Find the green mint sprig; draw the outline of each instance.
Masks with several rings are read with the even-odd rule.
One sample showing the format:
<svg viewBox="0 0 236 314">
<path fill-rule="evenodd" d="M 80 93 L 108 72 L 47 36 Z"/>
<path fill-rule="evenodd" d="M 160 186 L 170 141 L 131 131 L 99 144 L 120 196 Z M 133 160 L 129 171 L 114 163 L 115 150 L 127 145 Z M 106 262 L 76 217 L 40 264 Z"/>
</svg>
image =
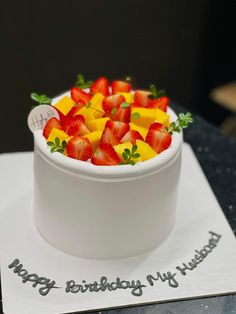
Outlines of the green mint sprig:
<svg viewBox="0 0 236 314">
<path fill-rule="evenodd" d="M 161 97 L 165 96 L 165 91 L 163 90 L 158 90 L 156 86 L 153 84 L 152 83 L 149 87 L 151 93 L 148 97 L 151 99 L 157 99 Z"/>
<path fill-rule="evenodd" d="M 67 143 L 64 139 L 60 145 L 60 140 L 57 136 L 55 139 L 55 142 L 50 141 L 48 142 L 47 143 L 48 146 L 51 147 L 51 153 L 57 152 L 64 153 Z"/>
<path fill-rule="evenodd" d="M 90 87 L 93 83 L 93 81 L 89 80 L 91 81 L 85 81 L 84 76 L 82 74 L 78 74 L 77 77 L 77 79 L 75 83 L 75 86 L 81 88 L 81 89 L 90 88 Z"/>
<path fill-rule="evenodd" d="M 126 164 L 135 165 L 135 159 L 139 158 L 141 154 L 137 153 L 137 145 L 133 145 L 131 150 L 127 148 L 125 148 L 123 154 L 122 152 L 123 161 L 119 164 L 123 165 Z"/>
<path fill-rule="evenodd" d="M 51 98 L 44 94 L 40 95 L 36 93 L 32 92 L 34 93 L 30 93 L 32 94 L 30 95 L 32 100 L 36 101 L 38 104 L 39 105 L 47 104 L 51 104 L 52 100 Z"/>
<path fill-rule="evenodd" d="M 132 117 L 133 119 L 137 119 L 140 118 L 140 114 L 138 112 L 134 112 L 133 114 L 132 112 Z"/>
<path fill-rule="evenodd" d="M 126 102 L 121 103 L 120 106 L 122 109 L 128 108 L 130 105 L 129 103 L 125 101 Z"/>
<path fill-rule="evenodd" d="M 185 114 L 184 113 L 180 113 L 177 120 L 176 121 L 171 123 L 169 129 L 166 130 L 171 134 L 174 132 L 180 133 L 181 130 L 187 128 L 189 125 L 190 124 L 194 122 L 194 121 L 190 112 L 189 112 Z"/>
</svg>

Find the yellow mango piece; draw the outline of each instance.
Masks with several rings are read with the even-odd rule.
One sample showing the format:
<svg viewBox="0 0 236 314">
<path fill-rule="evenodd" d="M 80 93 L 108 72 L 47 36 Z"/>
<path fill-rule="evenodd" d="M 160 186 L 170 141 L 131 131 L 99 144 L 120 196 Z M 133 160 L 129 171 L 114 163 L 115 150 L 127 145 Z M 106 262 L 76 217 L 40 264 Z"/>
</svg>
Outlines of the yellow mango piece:
<svg viewBox="0 0 236 314">
<path fill-rule="evenodd" d="M 145 141 L 146 137 L 146 136 L 148 132 L 148 129 L 137 125 L 131 122 L 128 124 L 130 125 L 130 129 L 133 130 L 138 131 Z"/>
<path fill-rule="evenodd" d="M 170 116 L 165 112 L 157 108 L 156 109 L 156 122 L 160 123 L 165 127 L 169 127 L 170 123 Z"/>
<path fill-rule="evenodd" d="M 134 101 L 134 95 L 130 93 L 123 92 L 119 92 L 116 94 L 119 94 L 123 96 L 125 98 L 126 102 L 131 103 Z"/>
<path fill-rule="evenodd" d="M 155 122 L 156 118 L 156 110 L 151 108 L 138 108 L 134 107 L 132 108 L 131 109 L 131 122 L 137 125 L 139 125 L 143 127 L 148 129 L 151 124 Z"/>
<path fill-rule="evenodd" d="M 85 106 L 83 107 L 77 112 L 76 112 L 75 116 L 78 115 L 82 115 L 84 117 L 86 125 L 88 121 L 95 119 L 95 115 L 94 115 L 96 110 L 90 107 Z"/>
<path fill-rule="evenodd" d="M 87 127 L 88 127 L 90 131 L 103 131 L 105 127 L 106 122 L 111 119 L 107 117 L 103 118 L 101 118 L 90 120 L 87 122 Z"/>
<path fill-rule="evenodd" d="M 89 133 L 83 136 L 85 137 L 89 140 L 92 146 L 93 150 L 96 150 L 100 142 L 101 138 L 103 132 L 101 131 L 96 131 Z"/>
<path fill-rule="evenodd" d="M 47 142 L 51 141 L 51 142 L 55 143 L 55 138 L 58 137 L 61 143 L 64 140 L 69 141 L 71 137 L 68 134 L 61 130 L 54 128 L 53 128 L 50 133 L 47 139 Z"/>
<path fill-rule="evenodd" d="M 69 97 L 67 96 L 65 96 L 59 100 L 54 106 L 56 108 L 62 113 L 65 115 L 67 115 L 74 105 L 75 104 L 73 100 Z"/>
<path fill-rule="evenodd" d="M 99 93 L 96 93 L 92 98 L 90 101 L 92 103 L 92 107 L 96 109 L 100 110 L 104 112 L 102 102 L 103 104 L 103 99 L 105 98 L 103 94 Z"/>
<path fill-rule="evenodd" d="M 157 156 L 157 154 L 150 145 L 145 142 L 140 140 L 136 140 L 136 144 L 138 148 L 137 151 L 139 153 L 140 153 L 142 161 L 148 160 L 156 156 Z"/>
<path fill-rule="evenodd" d="M 122 157 L 122 153 L 123 153 L 125 148 L 127 148 L 131 150 L 132 148 L 132 144 L 129 140 L 129 142 L 122 143 L 114 146 L 113 147 L 120 158 L 123 159 Z"/>
<path fill-rule="evenodd" d="M 132 146 L 133 146 L 131 142 L 130 141 L 128 142 L 123 143 L 113 146 L 113 147 L 120 158 L 123 160 L 122 154 L 127 147 L 131 152 Z M 141 162 L 142 160 L 140 156 L 139 158 L 137 158 L 134 160 L 137 164 L 137 162 Z M 140 152 L 137 149 L 136 153 Z"/>
</svg>

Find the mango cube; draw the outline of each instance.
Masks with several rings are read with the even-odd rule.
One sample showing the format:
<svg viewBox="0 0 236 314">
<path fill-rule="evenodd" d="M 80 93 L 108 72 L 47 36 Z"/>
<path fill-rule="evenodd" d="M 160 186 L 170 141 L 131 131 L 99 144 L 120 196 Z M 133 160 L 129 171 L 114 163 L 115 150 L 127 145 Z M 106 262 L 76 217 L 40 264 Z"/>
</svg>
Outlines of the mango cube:
<svg viewBox="0 0 236 314">
<path fill-rule="evenodd" d="M 51 142 L 55 143 L 55 139 L 56 137 L 59 138 L 60 142 L 62 142 L 64 140 L 69 141 L 71 137 L 68 134 L 61 130 L 54 128 L 53 128 L 50 133 L 48 139 L 47 137 L 47 142 Z"/>
<path fill-rule="evenodd" d="M 135 124 L 131 122 L 128 124 L 130 125 L 130 129 L 133 130 L 138 131 L 145 141 L 146 137 L 147 133 L 148 133 L 148 129 Z"/>
<path fill-rule="evenodd" d="M 94 151 L 96 150 L 100 142 L 101 138 L 103 132 L 101 131 L 96 131 L 89 133 L 83 136 L 85 137 L 89 140 L 91 144 Z"/>
<path fill-rule="evenodd" d="M 129 142 L 127 142 L 113 146 L 113 147 L 120 158 L 123 159 L 122 157 L 122 153 L 123 153 L 125 148 L 127 148 L 131 150 L 132 148 L 132 144 L 129 140 Z"/>
<path fill-rule="evenodd" d="M 106 122 L 110 120 L 110 118 L 106 117 L 105 118 L 101 118 L 90 120 L 87 122 L 87 127 L 88 127 L 90 131 L 103 131 L 105 127 Z"/>
<path fill-rule="evenodd" d="M 103 105 L 103 99 L 105 98 L 103 94 L 99 93 L 96 93 L 92 98 L 90 102 L 91 102 L 93 108 L 103 112 L 104 113 L 103 107 L 102 103 Z"/>
<path fill-rule="evenodd" d="M 136 144 L 138 148 L 137 151 L 139 153 L 140 153 L 142 161 L 148 160 L 156 156 L 157 156 L 157 154 L 149 144 L 145 142 L 140 140 L 136 140 Z"/>
<path fill-rule="evenodd" d="M 116 94 L 119 94 L 123 96 L 124 96 L 126 102 L 131 103 L 134 101 L 134 95 L 130 93 L 123 92 L 119 92 Z"/>
<path fill-rule="evenodd" d="M 76 112 L 75 116 L 78 115 L 82 115 L 84 117 L 85 121 L 86 125 L 88 121 L 95 119 L 95 115 L 94 115 L 96 110 L 90 107 L 85 106 L 80 109 L 80 110 Z"/>
<path fill-rule="evenodd" d="M 156 122 L 161 123 L 163 126 L 168 128 L 170 124 L 170 116 L 165 112 L 157 108 L 156 109 Z"/>
<path fill-rule="evenodd" d="M 67 96 L 65 96 L 59 100 L 54 106 L 56 108 L 64 115 L 67 115 L 74 105 L 75 104 L 73 100 L 69 97 Z"/>
<path fill-rule="evenodd" d="M 154 123 L 156 119 L 156 110 L 151 108 L 144 108 L 134 107 L 132 108 L 131 109 L 131 122 L 137 125 L 139 125 L 143 127 L 148 129 L 152 123 Z"/>
</svg>

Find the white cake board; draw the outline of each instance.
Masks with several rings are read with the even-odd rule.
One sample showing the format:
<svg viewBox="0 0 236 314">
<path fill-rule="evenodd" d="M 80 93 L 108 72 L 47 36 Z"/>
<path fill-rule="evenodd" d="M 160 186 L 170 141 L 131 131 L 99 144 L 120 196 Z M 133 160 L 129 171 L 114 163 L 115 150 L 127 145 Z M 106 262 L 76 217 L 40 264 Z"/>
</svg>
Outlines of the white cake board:
<svg viewBox="0 0 236 314">
<path fill-rule="evenodd" d="M 177 221 L 175 229 L 169 238 L 156 250 L 141 256 L 121 260 L 107 261 L 86 260 L 68 255 L 54 248 L 41 238 L 33 225 L 31 212 L 32 190 L 32 153 L 5 154 L 0 156 L 0 171 L 1 175 L 0 184 L 1 195 L 0 212 L 0 244 L 3 306 L 5 314 L 62 313 L 118 307 L 205 296 L 236 293 L 236 246 L 235 238 L 196 159 L 189 146 L 185 144 L 183 151 L 183 160 L 179 196 Z M 108 291 L 67 293 L 65 292 L 66 282 L 73 279 L 79 285 L 84 280 L 88 283 L 93 283 L 100 280 L 101 276 L 106 276 L 109 283 L 116 281 L 117 277 L 126 281 L 139 280 L 144 285 L 141 296 L 133 296 L 131 288 Z M 19 259 L 23 266 L 30 274 L 34 273 L 55 281 L 59 289 L 52 288 L 46 296 L 42 296 L 38 291 L 43 285 L 32 288 L 33 282 L 22 283 L 22 279 L 7 266 L 16 258 Z M 206 245 L 211 237 L 209 230 L 222 235 L 215 247 L 192 271 L 188 270 L 184 276 L 176 267 L 189 262 L 196 254 L 195 250 L 200 250 Z M 157 272 L 164 273 L 171 272 L 178 283 L 178 287 L 171 287 L 167 280 L 163 282 L 159 277 L 152 287 L 147 279 L 147 275 L 152 275 L 156 277 Z"/>
</svg>

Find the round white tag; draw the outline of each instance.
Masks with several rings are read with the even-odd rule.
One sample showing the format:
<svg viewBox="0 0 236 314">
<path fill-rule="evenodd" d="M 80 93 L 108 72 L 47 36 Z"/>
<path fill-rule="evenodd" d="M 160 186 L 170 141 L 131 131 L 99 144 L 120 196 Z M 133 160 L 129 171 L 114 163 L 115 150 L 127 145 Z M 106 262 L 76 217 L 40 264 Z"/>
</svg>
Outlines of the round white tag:
<svg viewBox="0 0 236 314">
<path fill-rule="evenodd" d="M 40 105 L 36 107 L 29 113 L 28 118 L 28 126 L 31 131 L 34 132 L 34 131 L 43 129 L 46 124 L 48 121 L 50 119 L 54 117 L 58 119 L 59 119 L 59 115 L 56 109 L 53 107 L 49 105 Z"/>
</svg>

